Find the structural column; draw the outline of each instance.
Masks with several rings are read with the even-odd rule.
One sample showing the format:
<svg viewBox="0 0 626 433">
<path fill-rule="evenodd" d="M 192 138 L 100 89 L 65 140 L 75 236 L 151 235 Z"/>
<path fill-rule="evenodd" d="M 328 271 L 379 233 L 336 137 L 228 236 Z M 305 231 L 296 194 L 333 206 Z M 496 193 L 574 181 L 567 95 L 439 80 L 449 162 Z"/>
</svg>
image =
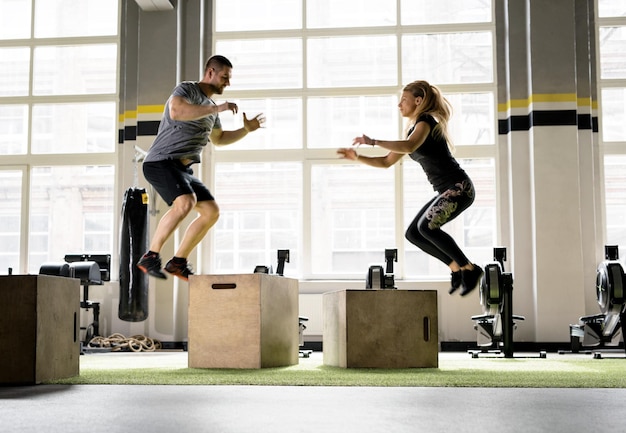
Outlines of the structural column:
<svg viewBox="0 0 626 433">
<path fill-rule="evenodd" d="M 135 145 L 144 150 L 150 147 L 156 135 L 166 100 L 180 80 L 198 80 L 199 65 L 204 62 L 198 54 L 200 42 L 197 37 L 200 25 L 199 6 L 201 0 L 173 1 L 175 9 L 154 11 L 140 9 L 135 0 L 125 0 L 122 4 L 121 76 L 120 81 L 120 144 L 119 148 L 121 173 L 120 195 L 127 188 L 137 183 L 139 187 L 145 187 L 149 193 L 149 231 L 152 235 L 161 217 L 169 208 L 149 186 L 144 179 L 141 164 L 135 164 Z M 144 324 L 123 324 L 117 329 L 126 327 L 129 334 L 144 333 L 160 339 L 177 341 L 184 340 L 187 334 L 187 319 L 188 291 L 186 283 L 179 285 L 178 279 L 170 278 L 164 281 L 151 279 L 150 301 L 151 318 Z M 174 254 L 177 233 L 161 252 L 164 262 Z M 191 261 L 195 263 L 195 257 L 190 257 Z M 183 228 L 190 222 L 184 221 Z M 138 326 L 148 327 L 140 330 Z"/>
<path fill-rule="evenodd" d="M 499 98 L 500 148 L 507 159 L 510 175 L 509 182 L 508 213 L 511 228 L 509 236 L 515 281 L 515 311 L 531 320 L 523 326 L 533 328 L 534 334 L 524 336 L 539 342 L 560 342 L 569 340 L 569 325 L 586 313 L 586 294 L 594 289 L 589 280 L 596 263 L 596 205 L 597 188 L 588 172 L 596 163 L 591 114 L 593 79 L 590 68 L 591 61 L 590 36 L 593 32 L 592 16 L 586 1 L 556 0 L 548 2 L 527 0 L 497 2 L 498 15 L 506 17 L 497 30 L 499 51 L 504 52 L 504 64 L 499 66 Z"/>
</svg>

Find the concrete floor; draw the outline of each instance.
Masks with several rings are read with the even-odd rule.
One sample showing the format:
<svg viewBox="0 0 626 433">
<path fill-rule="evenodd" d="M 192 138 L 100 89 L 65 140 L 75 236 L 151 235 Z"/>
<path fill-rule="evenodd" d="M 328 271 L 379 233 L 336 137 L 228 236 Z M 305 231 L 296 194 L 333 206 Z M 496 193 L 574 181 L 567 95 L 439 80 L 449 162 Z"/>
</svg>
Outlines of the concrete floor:
<svg viewBox="0 0 626 433">
<path fill-rule="evenodd" d="M 623 431 L 626 389 L 522 389 L 297 387 L 206 386 L 39 385 L 34 387 L 0 388 L 0 431 L 28 433 L 53 432 L 63 433 L 102 432 L 216 432 L 231 433 L 326 432 L 356 433 L 371 432 L 392 433 L 415 432 L 552 432 Z"/>
<path fill-rule="evenodd" d="M 186 432 L 257 433 L 308 432 L 340 433 L 469 432 L 487 433 L 623 431 L 626 396 L 626 389 L 530 389 L 436 388 L 324 387 L 203 386 L 57 385 L 39 385 L 26 387 L 0 387 L 0 432 L 27 432 L 77 433 L 122 432 L 181 433 Z M 145 357 L 151 362 L 163 362 L 163 355 Z M 106 362 L 106 357 L 94 356 L 89 362 Z M 171 357 L 172 362 L 180 362 L 180 357 Z"/>
</svg>

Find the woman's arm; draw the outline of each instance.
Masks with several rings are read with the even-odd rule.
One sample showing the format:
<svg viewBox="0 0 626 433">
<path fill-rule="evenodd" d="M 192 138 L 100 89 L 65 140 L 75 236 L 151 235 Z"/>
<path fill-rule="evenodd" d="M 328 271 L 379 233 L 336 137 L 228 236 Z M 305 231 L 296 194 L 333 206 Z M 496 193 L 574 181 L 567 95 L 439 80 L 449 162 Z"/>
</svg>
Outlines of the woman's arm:
<svg viewBox="0 0 626 433">
<path fill-rule="evenodd" d="M 405 154 L 390 152 L 386 156 L 370 157 L 357 154 L 356 150 L 353 148 L 342 148 L 337 150 L 337 152 L 342 158 L 359 162 L 373 167 L 382 168 L 387 168 L 393 165 L 402 158 Z"/>
<path fill-rule="evenodd" d="M 364 135 L 357 137 L 353 140 L 353 144 L 363 144 L 367 145 L 378 146 L 388 150 L 393 153 L 400 154 L 408 154 L 413 152 L 423 144 L 431 131 L 430 125 L 426 121 L 421 121 L 416 124 L 414 129 L 406 140 L 399 140 L 395 141 L 374 139 Z"/>
</svg>

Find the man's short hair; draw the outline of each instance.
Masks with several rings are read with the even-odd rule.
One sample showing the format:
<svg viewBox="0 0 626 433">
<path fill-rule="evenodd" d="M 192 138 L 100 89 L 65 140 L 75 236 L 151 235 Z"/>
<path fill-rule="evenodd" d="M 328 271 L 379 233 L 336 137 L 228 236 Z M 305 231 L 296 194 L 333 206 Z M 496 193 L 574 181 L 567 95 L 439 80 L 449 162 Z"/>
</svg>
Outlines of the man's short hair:
<svg viewBox="0 0 626 433">
<path fill-rule="evenodd" d="M 220 70 L 224 67 L 232 68 L 233 66 L 231 62 L 225 57 L 221 55 L 212 55 L 207 61 L 205 65 L 205 73 L 210 68 L 215 68 L 216 70 Z"/>
</svg>

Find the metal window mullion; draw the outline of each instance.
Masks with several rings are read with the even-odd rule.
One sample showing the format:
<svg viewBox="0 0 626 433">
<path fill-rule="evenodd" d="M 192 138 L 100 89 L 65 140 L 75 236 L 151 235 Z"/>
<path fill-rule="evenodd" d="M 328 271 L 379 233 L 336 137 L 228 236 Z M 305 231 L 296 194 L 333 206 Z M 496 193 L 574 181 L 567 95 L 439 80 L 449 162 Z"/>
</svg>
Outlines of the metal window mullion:
<svg viewBox="0 0 626 433">
<path fill-rule="evenodd" d="M 21 219 L 22 223 L 20 226 L 20 267 L 22 272 L 27 273 L 28 271 L 29 243 L 30 221 L 30 190 L 31 170 L 27 165 L 22 168 L 22 196 L 21 211 L 22 217 Z"/>
<path fill-rule="evenodd" d="M 310 216 L 312 212 L 312 197 L 311 193 L 312 187 L 312 169 L 313 161 L 305 159 L 301 162 L 303 163 L 302 184 L 302 212 L 301 216 L 302 238 L 302 258 L 301 256 L 302 268 L 301 272 L 304 278 L 312 277 L 312 245 L 311 241 L 312 237 L 312 226 Z"/>
</svg>

